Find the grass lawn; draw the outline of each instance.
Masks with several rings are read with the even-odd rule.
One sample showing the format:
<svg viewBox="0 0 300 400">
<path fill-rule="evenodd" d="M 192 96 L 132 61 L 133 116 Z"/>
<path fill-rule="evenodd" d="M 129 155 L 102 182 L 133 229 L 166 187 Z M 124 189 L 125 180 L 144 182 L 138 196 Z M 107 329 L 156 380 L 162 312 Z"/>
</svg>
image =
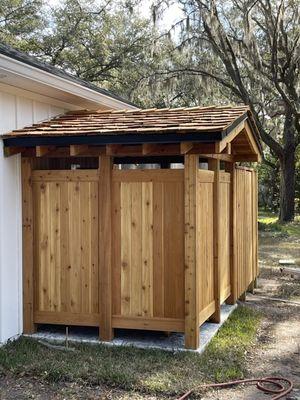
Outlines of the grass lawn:
<svg viewBox="0 0 300 400">
<path fill-rule="evenodd" d="M 113 347 L 102 345 L 74 345 L 75 352 L 50 349 L 33 340 L 23 337 L 0 348 L 0 375 L 27 376 L 51 382 L 75 382 L 96 385 L 102 384 L 112 387 L 148 393 L 168 395 L 175 395 L 204 382 L 215 381 L 224 381 L 245 376 L 246 370 L 246 358 L 247 350 L 255 343 L 256 333 L 262 317 L 258 312 L 240 305 L 233 313 L 209 345 L 204 353 L 200 355 L 190 352 L 184 352 L 173 353 L 157 350 L 143 350 L 130 347 Z"/>
<path fill-rule="evenodd" d="M 279 223 L 278 220 L 278 216 L 277 216 L 273 214 L 261 211 L 260 211 L 258 216 L 259 226 L 259 230 L 263 231 L 278 232 L 284 234 L 288 236 L 300 236 L 300 216 L 296 216 L 294 221 L 289 223 L 283 224 Z"/>
</svg>

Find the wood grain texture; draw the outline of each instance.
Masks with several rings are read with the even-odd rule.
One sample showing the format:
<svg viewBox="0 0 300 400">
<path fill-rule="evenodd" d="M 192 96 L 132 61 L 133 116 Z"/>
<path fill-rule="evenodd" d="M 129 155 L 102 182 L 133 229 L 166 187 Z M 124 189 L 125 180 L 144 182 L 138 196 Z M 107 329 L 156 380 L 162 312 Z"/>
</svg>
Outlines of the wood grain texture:
<svg viewBox="0 0 300 400">
<path fill-rule="evenodd" d="M 199 325 L 211 317 L 218 321 L 221 303 L 227 299 L 231 302 L 242 296 L 258 274 L 257 259 L 257 173 L 250 169 L 231 166 L 230 173 L 220 171 L 219 160 L 210 158 L 209 167 L 214 170 L 199 170 L 198 155 L 185 154 L 185 170 L 113 170 L 111 158 L 105 155 L 101 156 L 99 170 L 41 170 L 31 171 L 31 160 L 23 158 L 22 162 L 24 274 L 24 332 L 33 332 L 36 323 L 70 324 L 100 326 L 100 339 L 111 340 L 114 328 L 147 329 L 185 332 L 186 348 L 197 348 L 199 344 Z"/>
<path fill-rule="evenodd" d="M 87 182 L 68 180 L 64 182 L 60 180 L 56 182 L 44 180 L 33 181 L 34 227 L 35 252 L 34 256 L 35 280 L 35 313 L 65 313 L 69 314 L 68 322 L 72 315 L 79 314 L 84 315 L 99 314 L 98 285 L 98 183 L 93 181 Z"/>
<path fill-rule="evenodd" d="M 112 229 L 111 224 L 112 220 L 111 201 L 112 203 L 111 190 L 112 160 L 110 156 L 100 156 L 99 181 L 99 247 L 99 294 L 100 314 L 100 339 L 110 341 L 113 336 L 112 324 L 111 320 L 112 314 L 112 278 L 111 274 L 112 270 L 111 262 L 112 258 Z"/>
<path fill-rule="evenodd" d="M 253 282 L 257 276 L 258 272 L 257 267 L 257 179 L 256 172 L 248 168 L 242 168 L 238 167 L 236 170 L 236 199 L 235 208 L 236 216 L 235 235 L 236 239 L 235 243 L 236 259 L 236 275 L 237 297 L 239 298 L 247 289 L 251 282 Z"/>
<path fill-rule="evenodd" d="M 221 301 L 221 273 L 220 254 L 221 226 L 220 203 L 220 161 L 215 159 L 209 159 L 208 163 L 209 169 L 213 170 L 215 175 L 213 195 L 213 219 L 214 241 L 214 289 L 215 307 L 215 311 L 211 318 L 213 322 L 219 323 L 221 317 L 220 313 Z"/>
<path fill-rule="evenodd" d="M 128 171 L 122 171 L 114 170 L 112 187 L 113 221 L 113 235 L 114 241 L 112 262 L 113 280 L 113 315 L 124 319 L 139 318 L 161 318 L 184 319 L 184 279 L 183 256 L 183 171 L 169 170 L 159 174 L 160 170 Z"/>
<path fill-rule="evenodd" d="M 237 273 L 236 250 L 236 168 L 234 163 L 228 163 L 226 169 L 230 174 L 231 178 L 230 193 L 230 287 L 230 296 L 225 300 L 229 304 L 235 304 L 237 300 Z"/>
<path fill-rule="evenodd" d="M 185 225 L 185 344 L 186 348 L 197 349 L 199 346 L 199 297 L 198 293 L 199 289 L 199 270 L 197 260 L 197 254 L 196 250 L 197 246 L 197 237 L 196 233 L 197 217 L 196 208 L 197 197 L 197 179 L 199 159 L 197 155 L 185 155 L 184 162 L 185 162 L 184 177 L 184 213 L 185 217 L 184 221 Z"/>
<path fill-rule="evenodd" d="M 220 301 L 221 305 L 229 296 L 231 291 L 231 272 L 230 259 L 231 255 L 230 246 L 230 212 L 231 190 L 230 174 L 225 172 L 220 172 L 220 183 L 219 194 L 220 198 L 219 205 L 220 236 L 219 249 L 220 278 Z"/>
<path fill-rule="evenodd" d="M 34 318 L 33 313 L 35 304 L 34 303 L 34 263 L 33 261 L 35 248 L 34 247 L 34 230 L 33 226 L 34 222 L 32 190 L 32 174 L 31 159 L 26 158 L 22 158 L 21 168 L 22 178 L 22 222 L 23 244 L 23 323 L 23 333 L 32 333 L 35 331 Z"/>
<path fill-rule="evenodd" d="M 199 311 L 199 324 L 202 323 L 215 312 L 214 281 L 214 242 L 213 209 L 214 187 L 214 172 L 206 170 L 198 170 L 197 185 L 197 232 L 196 248 L 197 254 L 197 263 L 199 271 L 199 290 L 198 294 L 199 298 L 198 313 Z"/>
</svg>

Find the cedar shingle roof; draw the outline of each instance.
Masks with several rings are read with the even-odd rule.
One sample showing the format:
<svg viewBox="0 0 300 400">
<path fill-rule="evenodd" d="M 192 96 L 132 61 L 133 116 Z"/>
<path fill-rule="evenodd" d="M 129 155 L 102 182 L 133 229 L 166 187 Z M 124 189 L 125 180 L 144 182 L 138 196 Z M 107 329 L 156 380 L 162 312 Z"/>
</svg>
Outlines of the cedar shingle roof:
<svg viewBox="0 0 300 400">
<path fill-rule="evenodd" d="M 235 123 L 239 120 L 247 117 L 250 113 L 247 106 L 237 106 L 235 107 L 201 107 L 169 109 L 160 109 L 104 111 L 74 111 L 47 121 L 17 130 L 5 135 L 6 138 L 17 137 L 56 136 L 108 135 L 168 133 L 196 133 L 225 132 Z"/>
</svg>

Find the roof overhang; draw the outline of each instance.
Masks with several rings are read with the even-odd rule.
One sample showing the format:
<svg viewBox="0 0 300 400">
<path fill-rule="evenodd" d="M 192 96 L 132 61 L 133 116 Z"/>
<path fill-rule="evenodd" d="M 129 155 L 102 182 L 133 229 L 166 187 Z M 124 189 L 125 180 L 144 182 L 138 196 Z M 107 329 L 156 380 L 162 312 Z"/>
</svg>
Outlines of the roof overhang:
<svg viewBox="0 0 300 400">
<path fill-rule="evenodd" d="M 72 108 L 88 108 L 92 109 L 99 108 L 116 109 L 116 110 L 125 108 L 134 110 L 136 107 L 118 99 L 91 89 L 71 80 L 66 79 L 60 76 L 55 75 L 43 70 L 2 54 L 0 54 L 0 83 L 52 98 L 57 101 L 63 102 L 72 106 Z"/>
<path fill-rule="evenodd" d="M 163 110 L 111 111 L 91 112 L 85 111 L 72 113 L 38 124 L 12 132 L 3 137 L 4 144 L 7 156 L 21 152 L 23 156 L 32 157 L 50 156 L 48 157 L 89 156 L 105 154 L 117 157 L 127 157 L 176 156 L 188 154 L 196 154 L 208 158 L 217 158 L 221 160 L 230 162 L 241 161 L 260 161 L 262 151 L 255 126 L 248 111 L 240 109 L 238 115 L 228 118 L 228 110 L 209 109 L 199 108 Z M 179 121 L 176 126 L 175 120 Z"/>
</svg>

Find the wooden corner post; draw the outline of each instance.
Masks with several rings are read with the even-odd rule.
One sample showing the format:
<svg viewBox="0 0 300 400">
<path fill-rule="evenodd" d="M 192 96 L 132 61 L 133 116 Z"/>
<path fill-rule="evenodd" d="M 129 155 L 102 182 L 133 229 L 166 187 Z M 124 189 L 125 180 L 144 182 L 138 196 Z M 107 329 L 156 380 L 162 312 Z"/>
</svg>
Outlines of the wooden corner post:
<svg viewBox="0 0 300 400">
<path fill-rule="evenodd" d="M 22 257 L 23 279 L 23 332 L 27 334 L 34 332 L 36 328 L 34 322 L 34 268 L 33 245 L 33 207 L 32 184 L 31 174 L 32 172 L 32 162 L 30 158 L 22 158 L 21 163 L 22 187 L 22 231 L 23 253 Z"/>
<path fill-rule="evenodd" d="M 230 173 L 231 177 L 230 186 L 230 275 L 231 289 L 231 293 L 229 297 L 226 301 L 227 304 L 235 304 L 237 300 L 237 278 L 236 255 L 236 236 L 235 238 L 236 232 L 236 170 L 235 163 L 231 163 L 227 165 L 226 171 Z"/>
<path fill-rule="evenodd" d="M 197 212 L 196 208 L 197 204 L 197 179 L 199 156 L 195 155 L 185 155 L 184 160 L 184 205 L 185 209 L 184 213 L 185 223 L 185 254 L 184 258 L 185 262 L 185 348 L 196 349 L 199 347 L 199 291 L 199 274 L 196 256 L 197 240 L 196 236 L 197 232 Z"/>
<path fill-rule="evenodd" d="M 111 272 L 111 256 L 112 252 L 111 248 L 112 244 L 111 234 L 111 190 L 112 168 L 112 160 L 110 156 L 102 155 L 99 160 L 99 213 L 99 294 L 99 301 L 100 323 L 99 335 L 101 340 L 108 341 L 112 340 L 113 336 L 112 321 L 112 295 Z"/>
<path fill-rule="evenodd" d="M 214 179 L 213 202 L 213 221 L 214 243 L 214 289 L 215 307 L 215 311 L 210 320 L 214 322 L 219 323 L 221 319 L 220 310 L 221 306 L 220 301 L 220 267 L 221 269 L 219 256 L 220 250 L 220 211 L 220 172 L 220 161 L 217 159 L 209 159 L 209 169 L 214 171 Z"/>
</svg>

